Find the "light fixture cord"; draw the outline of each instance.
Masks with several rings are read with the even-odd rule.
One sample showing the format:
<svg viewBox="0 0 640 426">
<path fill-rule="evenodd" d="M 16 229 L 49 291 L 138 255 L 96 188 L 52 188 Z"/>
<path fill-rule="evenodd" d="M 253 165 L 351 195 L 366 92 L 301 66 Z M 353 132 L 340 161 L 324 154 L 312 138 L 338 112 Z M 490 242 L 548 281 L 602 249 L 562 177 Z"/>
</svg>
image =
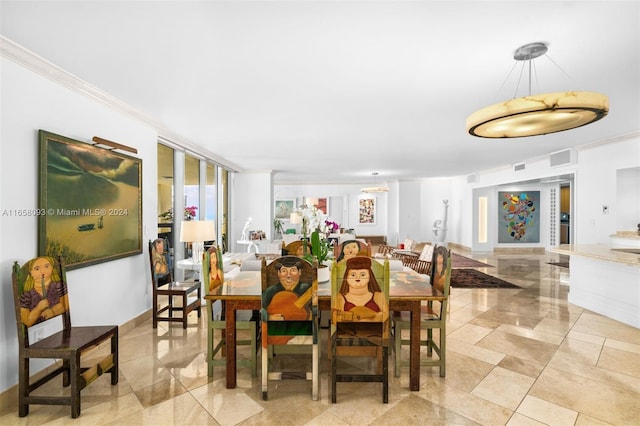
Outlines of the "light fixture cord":
<svg viewBox="0 0 640 426">
<path fill-rule="evenodd" d="M 500 99 L 500 94 L 504 88 L 506 84 L 514 70 L 517 65 L 517 62 L 515 62 L 505 78 L 496 95 L 496 100 Z"/>
<path fill-rule="evenodd" d="M 572 77 L 561 67 L 547 54 L 543 55 L 546 56 L 552 64 L 556 66 L 565 76 L 570 81 L 574 83 L 578 86 L 580 91 L 586 90 L 582 88 L 579 82 L 578 82 Z"/>
</svg>

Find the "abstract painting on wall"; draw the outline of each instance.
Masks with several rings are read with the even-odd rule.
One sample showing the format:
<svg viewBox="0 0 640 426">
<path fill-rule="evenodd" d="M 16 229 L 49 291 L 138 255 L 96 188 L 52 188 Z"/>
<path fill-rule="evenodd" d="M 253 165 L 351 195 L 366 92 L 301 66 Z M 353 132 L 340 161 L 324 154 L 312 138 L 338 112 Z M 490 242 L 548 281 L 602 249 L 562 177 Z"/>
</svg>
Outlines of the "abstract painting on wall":
<svg viewBox="0 0 640 426">
<path fill-rule="evenodd" d="M 526 191 L 522 192 L 499 192 L 499 215 L 498 238 L 498 243 L 540 243 L 540 237 L 539 208 L 540 196 L 540 191 Z"/>
</svg>

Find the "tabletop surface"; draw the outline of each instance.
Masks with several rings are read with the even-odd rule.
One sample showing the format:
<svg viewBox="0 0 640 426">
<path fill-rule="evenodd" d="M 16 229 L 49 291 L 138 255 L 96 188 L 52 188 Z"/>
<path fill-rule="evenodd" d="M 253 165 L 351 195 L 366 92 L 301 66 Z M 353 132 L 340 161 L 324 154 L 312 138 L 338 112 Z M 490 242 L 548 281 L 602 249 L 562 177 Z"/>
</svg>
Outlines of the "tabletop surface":
<svg viewBox="0 0 640 426">
<path fill-rule="evenodd" d="M 390 271 L 390 285 L 389 292 L 390 298 L 424 299 L 431 298 L 442 298 L 443 294 L 433 288 L 430 284 L 428 276 L 418 274 L 413 271 Z M 205 297 L 209 299 L 260 299 L 261 295 L 261 271 L 240 271 L 231 277 L 228 277 L 223 284 L 209 292 Z M 318 298 L 330 298 L 331 294 L 331 286 L 330 281 L 318 284 Z"/>
</svg>

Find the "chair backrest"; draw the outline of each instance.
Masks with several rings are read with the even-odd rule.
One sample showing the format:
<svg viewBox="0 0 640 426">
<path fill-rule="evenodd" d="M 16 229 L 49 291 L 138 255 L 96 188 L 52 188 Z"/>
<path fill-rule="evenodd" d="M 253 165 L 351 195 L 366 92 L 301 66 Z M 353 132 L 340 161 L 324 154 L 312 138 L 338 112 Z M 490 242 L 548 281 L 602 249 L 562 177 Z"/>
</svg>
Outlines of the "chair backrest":
<svg viewBox="0 0 640 426">
<path fill-rule="evenodd" d="M 415 247 L 416 242 L 412 239 L 408 238 L 403 241 L 404 246 L 404 250 L 413 251 Z"/>
<path fill-rule="evenodd" d="M 317 265 L 297 256 L 287 255 L 275 259 L 267 265 L 264 260 L 261 273 L 262 285 L 262 307 L 268 315 L 268 320 L 312 320 L 312 307 L 317 306 Z"/>
<path fill-rule="evenodd" d="M 342 262 L 336 263 L 332 270 L 332 287 L 331 296 L 332 318 L 332 332 L 335 331 L 335 326 L 341 322 L 384 322 L 383 337 L 388 337 L 389 307 L 389 289 L 390 275 L 388 258 L 381 263 L 374 259 L 364 256 L 357 256 Z"/>
<path fill-rule="evenodd" d="M 378 250 L 377 252 L 378 254 L 383 256 L 384 257 L 391 256 L 392 250 L 393 252 L 394 247 L 390 246 L 386 244 L 381 244 L 379 245 L 378 246 Z"/>
<path fill-rule="evenodd" d="M 209 293 L 224 283 L 223 260 L 220 247 L 213 245 L 203 253 L 202 270 L 202 278 Z"/>
<path fill-rule="evenodd" d="M 362 256 L 371 257 L 371 248 L 369 244 L 360 240 L 353 239 L 351 240 L 347 240 L 336 246 L 335 247 L 334 256 L 337 262 L 356 256 Z"/>
<path fill-rule="evenodd" d="M 449 249 L 441 245 L 439 245 L 434 248 L 431 264 L 431 271 L 430 275 L 431 285 L 436 289 L 444 293 L 445 296 L 449 296 L 451 272 L 451 254 Z"/>
<path fill-rule="evenodd" d="M 170 256 L 167 247 L 167 241 L 161 238 L 159 238 L 153 241 L 149 241 L 149 253 L 151 276 L 154 284 L 157 285 L 173 281 L 170 262 Z"/>
<path fill-rule="evenodd" d="M 282 255 L 304 256 L 304 247 L 306 244 L 306 250 L 308 254 L 311 254 L 311 244 L 307 241 L 297 240 L 290 243 L 284 247 Z"/>
<path fill-rule="evenodd" d="M 22 266 L 15 262 L 13 266 L 12 277 L 16 318 L 20 347 L 25 348 L 29 346 L 28 329 L 34 325 L 46 322 L 58 316 L 62 317 L 63 327 L 68 330 L 71 326 L 65 268 L 61 257 L 55 258 L 48 256 L 42 256 L 31 259 Z"/>
<path fill-rule="evenodd" d="M 431 262 L 433 255 L 434 246 L 433 245 L 429 243 L 425 243 L 421 250 L 419 257 L 420 260 Z"/>
</svg>

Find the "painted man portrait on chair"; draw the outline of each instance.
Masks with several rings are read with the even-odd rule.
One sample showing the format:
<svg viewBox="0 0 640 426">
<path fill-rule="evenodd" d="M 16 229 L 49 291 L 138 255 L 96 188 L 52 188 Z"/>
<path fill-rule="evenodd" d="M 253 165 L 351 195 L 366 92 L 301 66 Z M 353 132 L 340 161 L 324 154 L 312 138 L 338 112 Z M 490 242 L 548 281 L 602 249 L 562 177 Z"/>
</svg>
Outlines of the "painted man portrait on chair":
<svg viewBox="0 0 640 426">
<path fill-rule="evenodd" d="M 278 262 L 275 266 L 278 272 L 278 283 L 267 288 L 263 293 L 262 304 L 264 309 L 266 309 L 270 319 L 295 320 L 307 320 L 311 318 L 311 313 L 309 309 L 309 303 L 311 296 L 312 283 L 300 283 L 302 272 L 302 266 L 301 259 L 290 256 L 281 258 L 274 262 Z"/>
</svg>

